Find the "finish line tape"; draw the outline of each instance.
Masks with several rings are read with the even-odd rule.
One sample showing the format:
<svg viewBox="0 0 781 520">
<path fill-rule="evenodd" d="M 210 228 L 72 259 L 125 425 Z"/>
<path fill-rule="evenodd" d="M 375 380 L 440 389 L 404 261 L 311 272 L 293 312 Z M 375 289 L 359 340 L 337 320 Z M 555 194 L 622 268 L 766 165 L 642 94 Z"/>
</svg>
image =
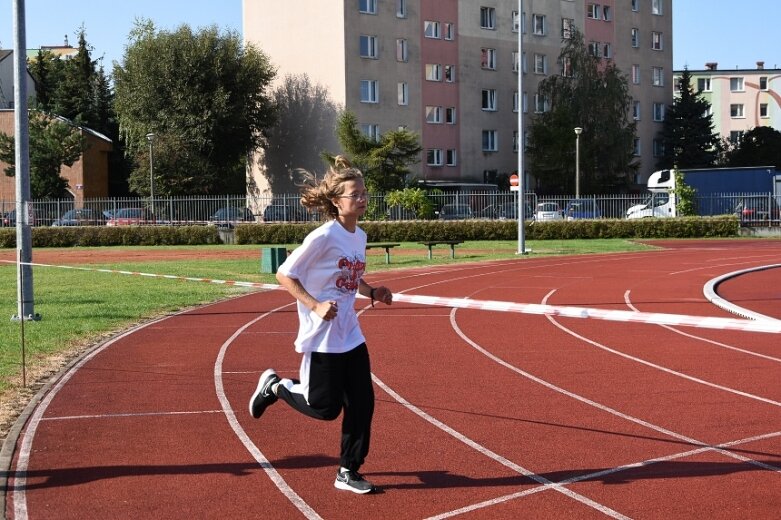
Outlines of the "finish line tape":
<svg viewBox="0 0 781 520">
<path fill-rule="evenodd" d="M 541 304 L 527 304 L 503 301 L 437 297 L 420 295 L 401 294 L 393 294 L 393 301 L 421 305 L 503 312 L 555 316 L 569 318 L 594 319 L 621 322 L 639 323 L 754 332 L 781 333 L 781 320 L 770 319 L 756 320 L 717 317 L 695 316 L 675 314 L 616 310 L 568 306 L 557 306 Z M 215 284 L 271 290 L 281 290 L 281 286 L 276 284 L 177 276 L 118 270 L 35 263 L 21 263 L 24 265 L 137 276 L 209 283 Z M 4 263 L 17 263 L 14 261 L 0 260 Z"/>
</svg>

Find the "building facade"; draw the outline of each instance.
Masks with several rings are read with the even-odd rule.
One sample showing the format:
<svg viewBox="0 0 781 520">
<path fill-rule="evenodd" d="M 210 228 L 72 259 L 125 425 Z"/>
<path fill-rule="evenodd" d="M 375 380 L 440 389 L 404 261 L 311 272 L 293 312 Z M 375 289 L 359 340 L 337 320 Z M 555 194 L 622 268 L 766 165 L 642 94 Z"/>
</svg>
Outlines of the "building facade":
<svg viewBox="0 0 781 520">
<path fill-rule="evenodd" d="M 388 130 L 403 128 L 419 133 L 423 152 L 414 174 L 420 179 L 484 183 L 517 170 L 519 145 L 526 137 L 518 135 L 518 111 L 522 110 L 523 128 L 527 128 L 534 114 L 550 108 L 536 94 L 539 83 L 550 75 L 562 73 L 558 58 L 563 41 L 574 27 L 581 31 L 590 50 L 604 60 L 613 60 L 628 77 L 635 105 L 630 115 L 638 121 L 638 139 L 635 150 L 641 169 L 636 181 L 641 184 L 653 170 L 650 149 L 662 122 L 651 117 L 654 105 L 672 103 L 672 0 L 562 0 L 526 0 L 522 2 L 513 0 L 420 0 L 243 0 L 243 32 L 246 42 L 255 44 L 270 57 L 281 78 L 287 74 L 307 74 L 313 82 L 327 87 L 334 101 L 355 113 L 364 134 L 377 137 Z M 527 189 L 534 190 L 534 173 L 524 168 Z M 585 132 L 580 139 L 600 139 Z M 519 31 L 523 50 L 518 54 Z"/>
<path fill-rule="evenodd" d="M 744 133 L 756 127 L 767 126 L 781 132 L 781 69 L 766 69 L 763 61 L 757 61 L 755 69 L 719 70 L 716 62 L 705 64 L 705 70 L 690 70 L 692 87 L 710 103 L 715 132 L 725 139 L 735 142 L 739 140 Z M 683 71 L 675 71 L 676 94 L 679 91 L 678 82 Z"/>
</svg>

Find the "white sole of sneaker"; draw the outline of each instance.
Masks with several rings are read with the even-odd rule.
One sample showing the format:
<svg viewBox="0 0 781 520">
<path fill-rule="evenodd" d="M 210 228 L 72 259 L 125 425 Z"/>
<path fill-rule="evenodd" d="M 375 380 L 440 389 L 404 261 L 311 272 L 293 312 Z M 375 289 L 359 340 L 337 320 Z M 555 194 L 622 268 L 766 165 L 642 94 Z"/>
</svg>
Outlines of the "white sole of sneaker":
<svg viewBox="0 0 781 520">
<path fill-rule="evenodd" d="M 334 483 L 334 487 L 341 490 L 345 490 L 350 491 L 357 494 L 366 494 L 372 492 L 374 488 L 367 489 L 365 490 L 357 489 L 348 485 L 347 483 L 342 482 L 337 479 Z"/>
<path fill-rule="evenodd" d="M 250 415 L 258 419 L 253 412 L 253 406 L 256 400 L 261 394 L 266 381 L 271 375 L 276 372 L 272 369 L 266 369 L 262 374 L 259 379 L 258 384 L 255 391 L 250 398 L 248 407 Z"/>
</svg>

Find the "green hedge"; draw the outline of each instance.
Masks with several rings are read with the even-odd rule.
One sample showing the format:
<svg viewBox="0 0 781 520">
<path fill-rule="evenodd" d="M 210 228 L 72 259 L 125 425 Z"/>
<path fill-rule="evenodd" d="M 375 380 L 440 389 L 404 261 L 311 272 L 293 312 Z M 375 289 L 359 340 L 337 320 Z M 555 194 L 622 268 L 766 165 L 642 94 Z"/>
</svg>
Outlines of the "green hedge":
<svg viewBox="0 0 781 520">
<path fill-rule="evenodd" d="M 734 216 L 715 217 L 689 217 L 670 219 L 641 219 L 635 220 L 616 219 L 541 222 L 526 222 L 525 237 L 531 240 L 609 238 L 690 238 L 739 236 L 739 219 Z M 37 227 L 32 230 L 32 247 L 165 245 L 193 245 L 221 243 L 220 231 L 212 226 L 167 227 L 163 226 L 128 226 L 112 227 L 98 226 L 94 227 Z M 518 235 L 517 221 L 468 220 L 464 221 L 422 221 L 388 222 L 366 221 L 360 224 L 371 242 L 380 241 L 411 242 L 429 240 L 515 240 Z M 297 224 L 275 223 L 271 224 L 240 224 L 235 228 L 235 244 L 298 244 L 318 223 Z M 0 232 L 0 248 L 15 248 L 16 228 L 2 228 Z"/>
</svg>

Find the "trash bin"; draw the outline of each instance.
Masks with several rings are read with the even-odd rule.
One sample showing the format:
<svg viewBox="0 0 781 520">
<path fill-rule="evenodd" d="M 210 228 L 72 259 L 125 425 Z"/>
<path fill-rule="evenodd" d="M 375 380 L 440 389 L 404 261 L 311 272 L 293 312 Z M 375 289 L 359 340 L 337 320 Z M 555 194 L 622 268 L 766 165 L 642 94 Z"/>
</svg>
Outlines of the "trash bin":
<svg viewBox="0 0 781 520">
<path fill-rule="evenodd" d="M 261 249 L 261 273 L 276 273 L 278 268 L 285 260 L 287 255 L 287 250 L 283 247 L 265 247 Z"/>
</svg>

